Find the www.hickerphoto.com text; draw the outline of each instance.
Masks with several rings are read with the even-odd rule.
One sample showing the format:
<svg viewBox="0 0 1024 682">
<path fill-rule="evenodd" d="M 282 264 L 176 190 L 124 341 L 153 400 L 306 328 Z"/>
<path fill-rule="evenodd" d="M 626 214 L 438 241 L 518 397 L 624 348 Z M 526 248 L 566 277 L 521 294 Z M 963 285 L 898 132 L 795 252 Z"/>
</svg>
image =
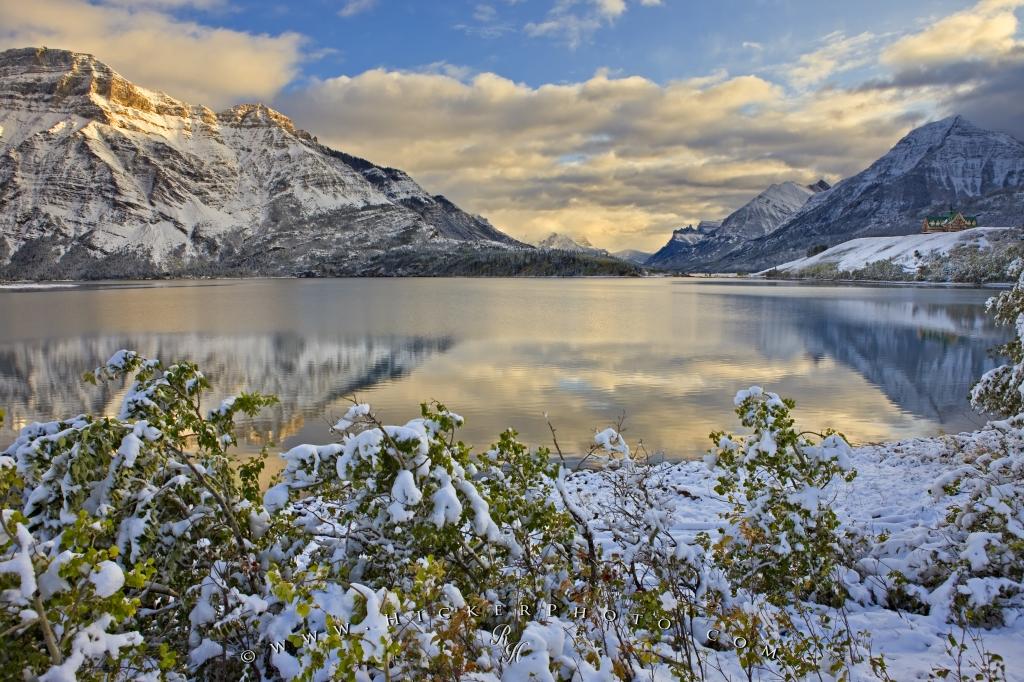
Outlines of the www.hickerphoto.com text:
<svg viewBox="0 0 1024 682">
<path fill-rule="evenodd" d="M 557 605 L 547 604 L 535 614 L 531 604 L 521 603 L 511 608 L 501 603 L 494 603 L 486 607 L 470 605 L 458 608 L 448 606 L 386 615 L 389 625 L 416 624 L 430 625 L 437 620 L 448 620 L 461 611 L 471 617 L 478 618 L 487 612 L 498 618 L 519 618 L 528 619 L 538 616 L 553 617 L 557 615 L 579 621 L 596 615 L 609 622 L 626 619 L 635 626 L 649 620 L 648 624 L 664 631 L 673 628 L 674 620 L 665 617 L 644 619 L 642 614 L 633 612 L 621 613 L 615 610 L 603 608 L 592 610 L 587 607 L 574 607 L 557 613 Z M 704 645 L 729 647 L 743 649 L 757 645 L 760 649 L 761 655 L 774 660 L 779 652 L 777 643 L 767 642 L 753 643 L 743 637 L 728 636 L 720 630 L 712 628 L 706 634 Z M 491 643 L 501 646 L 505 653 L 505 660 L 518 660 L 524 643 L 517 644 L 510 642 L 511 626 L 506 623 L 497 627 L 492 634 Z M 330 625 L 327 631 L 309 631 L 297 633 L 304 643 L 313 644 L 326 634 L 340 635 L 350 635 L 351 623 L 345 623 L 340 625 Z M 279 641 L 270 643 L 271 649 L 276 652 L 285 651 L 288 642 Z M 600 653 L 600 643 L 591 641 L 589 647 Z"/>
</svg>

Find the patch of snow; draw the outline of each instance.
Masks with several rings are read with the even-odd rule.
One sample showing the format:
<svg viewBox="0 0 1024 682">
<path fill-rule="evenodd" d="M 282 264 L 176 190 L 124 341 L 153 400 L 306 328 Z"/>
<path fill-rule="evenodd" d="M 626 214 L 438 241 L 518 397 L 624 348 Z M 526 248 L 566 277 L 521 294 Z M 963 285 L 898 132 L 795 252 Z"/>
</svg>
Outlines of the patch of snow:
<svg viewBox="0 0 1024 682">
<path fill-rule="evenodd" d="M 983 249 L 990 247 L 989 240 L 1015 228 L 1003 227 L 979 227 L 957 232 L 919 234 L 891 237 L 873 237 L 853 239 L 834 246 L 816 255 L 791 261 L 770 269 L 785 272 L 797 272 L 816 265 L 834 263 L 840 271 L 850 271 L 860 269 L 871 263 L 884 260 L 893 262 L 909 273 L 915 272 L 919 264 L 931 254 L 942 255 L 959 245 L 975 245 Z M 766 274 L 767 270 L 757 274 Z"/>
<path fill-rule="evenodd" d="M 121 568 L 113 561 L 106 560 L 97 565 L 96 570 L 90 574 L 89 579 L 94 585 L 96 595 L 102 598 L 110 597 L 122 588 L 125 582 L 125 577 Z"/>
</svg>

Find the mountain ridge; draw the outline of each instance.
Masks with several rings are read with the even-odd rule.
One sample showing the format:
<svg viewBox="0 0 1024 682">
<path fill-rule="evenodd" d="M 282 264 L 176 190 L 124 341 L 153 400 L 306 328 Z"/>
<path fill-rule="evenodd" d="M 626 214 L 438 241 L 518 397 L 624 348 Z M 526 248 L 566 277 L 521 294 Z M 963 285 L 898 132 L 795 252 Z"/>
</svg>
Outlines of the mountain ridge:
<svg viewBox="0 0 1024 682">
<path fill-rule="evenodd" d="M 654 267 L 670 269 L 699 271 L 739 249 L 748 241 L 770 234 L 794 215 L 814 196 L 830 189 L 829 183 L 821 179 L 810 185 L 800 185 L 791 181 L 772 184 L 720 221 L 701 221 L 696 228 L 691 226 L 675 230 L 668 243 L 648 259 L 645 264 Z"/>
<path fill-rule="evenodd" d="M 576 274 L 600 274 L 605 266 L 582 255 L 574 259 L 545 259 L 478 216 L 467 213 L 443 196 L 429 194 L 404 171 L 379 165 L 322 145 L 313 135 L 296 127 L 288 117 L 262 104 L 240 104 L 220 112 L 135 85 L 90 55 L 63 50 L 21 48 L 0 52 L 0 279 L 74 279 L 224 275 L 317 276 L 436 274 L 434 262 L 445 271 L 471 275 L 476 263 L 492 274 L 515 274 L 522 270 L 555 275 L 563 262 Z"/>
<path fill-rule="evenodd" d="M 953 207 L 978 217 L 980 224 L 996 226 L 1021 225 L 1024 215 L 1024 143 L 1005 133 L 981 129 L 959 114 L 921 126 L 909 132 L 885 154 L 861 172 L 843 180 L 826 193 L 817 194 L 795 215 L 773 232 L 749 242 L 740 249 L 717 260 L 712 266 L 722 271 L 758 271 L 803 256 L 809 245 L 829 247 L 860 237 L 897 236 L 918 233 L 923 216 Z"/>
</svg>

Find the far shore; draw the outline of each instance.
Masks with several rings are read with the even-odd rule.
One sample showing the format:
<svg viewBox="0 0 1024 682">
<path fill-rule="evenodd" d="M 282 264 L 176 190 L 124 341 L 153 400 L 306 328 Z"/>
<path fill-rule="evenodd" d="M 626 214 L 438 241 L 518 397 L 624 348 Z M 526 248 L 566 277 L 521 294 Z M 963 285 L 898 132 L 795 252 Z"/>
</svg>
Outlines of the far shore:
<svg viewBox="0 0 1024 682">
<path fill-rule="evenodd" d="M 725 273 L 684 273 L 650 272 L 641 276 L 625 275 L 578 275 L 560 276 L 556 275 L 484 276 L 364 276 L 342 277 L 267 276 L 238 277 L 155 277 L 136 279 L 42 280 L 0 280 L 0 291 L 35 291 L 68 289 L 91 286 L 109 286 L 168 283 L 236 282 L 274 280 L 373 280 L 412 279 L 621 279 L 627 280 L 646 279 L 676 279 L 723 280 L 780 285 L 788 284 L 881 287 L 908 287 L 986 289 L 1005 289 L 1013 286 L 1013 281 L 980 283 L 962 282 L 799 278 L 778 278 L 755 274 Z"/>
</svg>

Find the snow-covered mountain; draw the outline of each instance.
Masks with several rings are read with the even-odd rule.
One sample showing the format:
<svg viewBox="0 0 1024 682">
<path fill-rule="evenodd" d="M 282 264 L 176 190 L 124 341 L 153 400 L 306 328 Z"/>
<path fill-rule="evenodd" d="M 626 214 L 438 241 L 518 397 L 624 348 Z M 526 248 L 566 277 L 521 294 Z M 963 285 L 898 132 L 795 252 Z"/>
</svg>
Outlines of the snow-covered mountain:
<svg viewBox="0 0 1024 682">
<path fill-rule="evenodd" d="M 610 255 L 606 250 L 595 247 L 591 243 L 585 236 L 575 239 L 563 234 L 553 232 L 547 237 L 537 243 L 538 248 L 549 249 L 604 256 Z"/>
<path fill-rule="evenodd" d="M 977 216 L 981 225 L 1012 226 L 1024 224 L 1024 143 L 1007 134 L 981 129 L 959 115 L 918 127 L 902 139 L 887 153 L 862 172 L 842 181 L 829 191 L 816 195 L 791 219 L 772 233 L 750 242 L 713 265 L 720 270 L 760 270 L 802 256 L 809 246 L 820 245 L 828 247 L 859 237 L 906 235 L 920 231 L 921 222 L 926 215 L 946 210 L 951 206 Z"/>
<path fill-rule="evenodd" d="M 792 182 L 773 184 L 720 222 L 702 221 L 696 228 L 688 227 L 675 231 L 667 244 L 650 258 L 646 264 L 656 267 L 684 270 L 707 271 L 713 269 L 712 265 L 729 254 L 741 248 L 746 242 L 770 234 L 795 215 L 814 195 L 829 190 L 829 184 L 822 179 L 813 184 L 805 186 Z"/>
<path fill-rule="evenodd" d="M 401 264 L 407 255 L 423 264 L 423 253 L 501 252 L 523 246 L 480 217 L 468 214 L 443 197 L 429 195 L 404 172 L 371 163 L 328 148 L 279 113 L 259 104 L 240 105 L 219 113 L 135 85 L 89 55 L 60 50 L 28 48 L 0 52 L 0 278 L 78 278 L 191 274 L 385 274 L 390 264 Z"/>
<path fill-rule="evenodd" d="M 750 239 L 761 237 L 772 232 L 798 212 L 814 194 L 829 189 L 829 185 L 823 179 L 813 185 L 806 186 L 791 182 L 771 185 L 749 202 L 731 214 L 723 221 L 718 234 Z"/>
</svg>

